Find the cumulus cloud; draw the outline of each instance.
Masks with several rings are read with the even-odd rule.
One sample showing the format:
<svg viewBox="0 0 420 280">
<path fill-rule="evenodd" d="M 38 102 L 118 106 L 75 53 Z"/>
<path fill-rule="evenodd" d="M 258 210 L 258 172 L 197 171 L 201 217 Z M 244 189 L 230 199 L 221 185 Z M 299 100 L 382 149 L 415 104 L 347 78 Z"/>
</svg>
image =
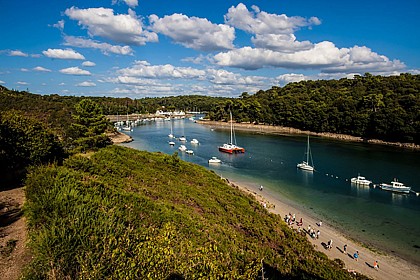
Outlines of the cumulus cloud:
<svg viewBox="0 0 420 280">
<path fill-rule="evenodd" d="M 23 81 L 19 81 L 15 84 L 22 85 L 29 85 L 29 83 Z"/>
<path fill-rule="evenodd" d="M 58 29 L 62 31 L 64 29 L 65 21 L 63 20 L 61 20 L 59 21 L 51 26 L 53 26 L 53 27 Z"/>
<path fill-rule="evenodd" d="M 232 6 L 228 11 L 224 18 L 226 24 L 253 34 L 291 34 L 295 31 L 303 27 L 309 27 L 314 25 L 318 25 L 321 23 L 319 19 L 315 17 L 310 18 L 309 20 L 305 18 L 297 16 L 289 17 L 284 14 L 279 15 L 277 14 L 272 14 L 262 11 L 256 6 L 252 6 L 253 11 L 249 11 L 245 4 L 239 3 L 236 7 Z"/>
<path fill-rule="evenodd" d="M 235 73 L 221 69 L 208 69 L 206 77 L 211 83 L 223 85 L 263 85 L 267 80 L 267 78 L 259 76 L 242 76 L 241 74 Z"/>
<path fill-rule="evenodd" d="M 151 65 L 146 61 L 136 61 L 133 67 L 118 70 L 118 73 L 124 76 L 129 76 L 149 78 L 158 78 L 181 79 L 179 78 L 186 79 L 198 78 L 205 75 L 205 71 L 188 67 L 176 67 L 172 65 L 168 64 L 164 65 Z"/>
<path fill-rule="evenodd" d="M 118 3 L 119 2 L 124 2 L 130 7 L 134 7 L 138 6 L 138 0 L 112 0 L 112 5 L 114 5 Z"/>
<path fill-rule="evenodd" d="M 45 55 L 44 56 L 51 58 L 64 59 L 83 60 L 86 58 L 81 54 L 77 52 L 72 49 L 48 49 L 48 50 L 41 52 Z"/>
<path fill-rule="evenodd" d="M 19 50 L 12 50 L 9 52 L 9 56 L 15 56 L 28 57 L 28 54 L 23 52 Z"/>
<path fill-rule="evenodd" d="M 58 71 L 61 73 L 71 75 L 91 75 L 91 73 L 89 71 L 81 69 L 78 67 L 68 67 L 70 68 L 65 68 Z"/>
<path fill-rule="evenodd" d="M 147 42 L 157 42 L 158 40 L 157 34 L 143 29 L 143 24 L 137 17 L 134 11 L 130 9 L 128 10 L 128 14 L 116 14 L 115 16 L 113 9 L 101 8 L 96 8 L 80 9 L 76 7 L 71 7 L 64 12 L 70 19 L 77 20 L 79 25 L 88 30 L 89 36 L 98 36 L 110 39 L 114 41 L 126 44 L 143 45 Z"/>
<path fill-rule="evenodd" d="M 287 74 L 283 74 L 276 77 L 276 79 L 279 83 L 283 85 L 293 82 L 297 82 L 310 79 L 306 76 L 302 74 L 289 73 Z"/>
<path fill-rule="evenodd" d="M 97 85 L 94 83 L 89 81 L 86 81 L 76 84 L 76 86 L 81 87 L 94 87 Z"/>
<path fill-rule="evenodd" d="M 216 54 L 214 58 L 215 63 L 221 66 L 225 66 L 241 68 L 251 70 L 267 67 L 275 67 L 293 69 L 320 69 L 326 72 L 337 72 L 374 71 L 380 69 L 389 71 L 402 69 L 406 66 L 398 60 L 390 60 L 386 57 L 378 54 L 365 47 L 342 48 L 338 48 L 331 42 L 325 41 L 313 45 L 311 49 L 288 53 L 280 52 L 267 49 L 246 47 Z"/>
<path fill-rule="evenodd" d="M 97 65 L 93 62 L 89 61 L 84 61 L 82 64 L 82 66 L 87 67 L 93 67 Z"/>
<path fill-rule="evenodd" d="M 250 39 L 257 48 L 261 48 L 268 49 L 281 52 L 287 52 L 287 53 L 311 49 L 314 45 L 308 41 L 297 41 L 295 34 L 256 34 L 256 36 Z"/>
<path fill-rule="evenodd" d="M 40 66 L 36 66 L 38 67 L 33 68 L 34 71 L 41 72 L 51 72 L 51 70 Z"/>
<path fill-rule="evenodd" d="M 64 45 L 83 48 L 88 48 L 99 49 L 102 53 L 107 54 L 111 53 L 115 54 L 128 55 L 132 55 L 133 51 L 131 47 L 130 46 L 126 46 L 112 45 L 107 43 L 99 42 L 94 40 L 71 36 L 65 36 L 64 39 Z"/>
<path fill-rule="evenodd" d="M 231 49 L 233 48 L 233 41 L 235 38 L 235 29 L 225 24 L 214 24 L 204 18 L 193 17 L 189 17 L 185 15 L 175 13 L 175 14 L 159 18 L 158 16 L 154 15 L 149 16 L 149 20 L 153 31 L 161 33 L 171 38 L 174 42 L 196 50 L 209 51 Z"/>
</svg>

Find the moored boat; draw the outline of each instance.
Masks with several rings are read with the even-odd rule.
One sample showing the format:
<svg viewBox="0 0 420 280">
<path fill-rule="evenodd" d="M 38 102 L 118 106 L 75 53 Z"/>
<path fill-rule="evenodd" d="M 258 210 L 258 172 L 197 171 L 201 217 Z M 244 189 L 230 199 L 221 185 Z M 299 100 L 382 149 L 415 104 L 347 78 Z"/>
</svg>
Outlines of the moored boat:
<svg viewBox="0 0 420 280">
<path fill-rule="evenodd" d="M 192 138 L 191 142 L 190 140 L 191 144 L 199 144 L 199 141 L 198 140 L 194 138 L 193 140 Z"/>
<path fill-rule="evenodd" d="M 307 143 L 307 148 L 305 153 L 306 155 L 306 162 L 305 160 L 301 163 L 297 164 L 297 168 L 308 171 L 314 171 L 313 160 L 312 161 L 312 156 L 309 143 L 309 136 L 308 134 Z M 311 161 L 311 163 L 308 162 Z"/>
<path fill-rule="evenodd" d="M 396 192 L 409 193 L 411 189 L 411 187 L 405 186 L 403 183 L 399 182 L 395 179 L 390 183 L 392 184 L 381 183 L 379 186 L 380 188 L 384 190 Z"/>
<path fill-rule="evenodd" d="M 207 161 L 210 163 L 221 163 L 221 160 L 214 156 L 212 158 Z"/>
<path fill-rule="evenodd" d="M 356 177 L 350 179 L 352 180 L 350 180 L 352 184 L 360 185 L 364 185 L 367 186 L 373 183 L 372 182 L 372 181 L 366 179 L 365 177 L 359 175 Z"/>
<path fill-rule="evenodd" d="M 174 146 L 175 144 L 175 142 L 171 141 L 169 141 L 169 145 Z"/>
<path fill-rule="evenodd" d="M 194 154 L 193 150 L 186 150 L 185 152 L 190 155 L 193 155 Z"/>
<path fill-rule="evenodd" d="M 178 149 L 181 151 L 186 151 L 187 149 L 188 148 L 184 145 L 180 145 L 180 147 Z"/>
<path fill-rule="evenodd" d="M 245 151 L 246 150 L 242 147 L 236 145 L 236 140 L 234 136 L 234 130 L 233 125 L 232 114 L 230 111 L 230 120 L 231 124 L 230 137 L 230 142 L 228 143 L 223 144 L 223 145 L 218 147 L 219 151 L 231 154 L 236 153 L 244 153 Z"/>
</svg>

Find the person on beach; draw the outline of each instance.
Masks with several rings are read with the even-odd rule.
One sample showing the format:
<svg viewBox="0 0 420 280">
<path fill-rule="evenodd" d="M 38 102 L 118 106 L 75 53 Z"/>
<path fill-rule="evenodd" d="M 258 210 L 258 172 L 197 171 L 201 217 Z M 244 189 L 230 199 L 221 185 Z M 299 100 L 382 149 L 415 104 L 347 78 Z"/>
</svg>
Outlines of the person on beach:
<svg viewBox="0 0 420 280">
<path fill-rule="evenodd" d="M 263 186 L 261 184 L 260 189 L 261 192 L 263 190 Z"/>
<path fill-rule="evenodd" d="M 347 244 L 345 244 L 343 248 L 343 253 L 346 253 L 347 248 Z"/>
<path fill-rule="evenodd" d="M 319 239 L 320 233 L 320 232 L 321 231 L 317 230 L 316 238 Z"/>
<path fill-rule="evenodd" d="M 316 224 L 320 227 L 322 226 L 322 221 L 321 220 L 320 222 Z"/>
<path fill-rule="evenodd" d="M 374 269 L 378 270 L 379 267 L 378 262 L 379 261 L 375 260 L 373 265 Z"/>
<path fill-rule="evenodd" d="M 353 256 L 356 261 L 358 261 L 359 256 L 359 252 L 357 251 L 356 251 Z"/>
<path fill-rule="evenodd" d="M 327 249 L 330 250 L 331 250 L 333 242 L 333 241 L 331 238 L 328 242 Z"/>
</svg>

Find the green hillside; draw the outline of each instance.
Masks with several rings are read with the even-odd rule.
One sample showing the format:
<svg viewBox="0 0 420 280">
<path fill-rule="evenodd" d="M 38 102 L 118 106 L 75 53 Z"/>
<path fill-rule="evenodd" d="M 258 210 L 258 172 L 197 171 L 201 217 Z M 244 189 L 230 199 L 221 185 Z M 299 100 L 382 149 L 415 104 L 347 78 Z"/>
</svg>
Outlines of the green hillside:
<svg viewBox="0 0 420 280">
<path fill-rule="evenodd" d="M 27 202 L 25 207 L 30 231 L 30 245 L 35 256 L 25 275 L 26 279 L 148 279 L 261 279 L 262 262 L 266 279 L 351 279 L 351 275 L 321 253 L 314 250 L 306 238 L 292 231 L 278 216 L 268 213 L 258 202 L 232 187 L 215 174 L 200 166 L 181 161 L 177 156 L 145 152 L 117 146 L 110 146 L 100 150 L 89 157 L 77 155 L 65 160 L 63 165 L 38 167 L 29 174 L 26 187 Z"/>
</svg>

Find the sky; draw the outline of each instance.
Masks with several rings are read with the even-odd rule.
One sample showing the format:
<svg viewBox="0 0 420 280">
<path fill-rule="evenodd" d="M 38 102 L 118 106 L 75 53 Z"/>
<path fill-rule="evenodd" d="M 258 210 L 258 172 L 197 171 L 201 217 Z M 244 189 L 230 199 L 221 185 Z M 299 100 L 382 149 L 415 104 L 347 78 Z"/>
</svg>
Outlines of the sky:
<svg viewBox="0 0 420 280">
<path fill-rule="evenodd" d="M 250 94 L 292 82 L 307 80 L 350 78 L 368 72 L 375 75 L 397 75 L 401 73 L 420 74 L 420 33 L 419 22 L 420 0 L 391 1 L 387 0 L 354 1 L 308 0 L 201 1 L 195 0 L 86 0 L 80 1 L 58 0 L 0 0 L 0 84 L 10 89 L 23 90 L 39 94 L 53 94 L 77 96 L 98 96 L 139 98 L 187 95 L 197 95 L 237 97 L 246 91 Z"/>
</svg>

